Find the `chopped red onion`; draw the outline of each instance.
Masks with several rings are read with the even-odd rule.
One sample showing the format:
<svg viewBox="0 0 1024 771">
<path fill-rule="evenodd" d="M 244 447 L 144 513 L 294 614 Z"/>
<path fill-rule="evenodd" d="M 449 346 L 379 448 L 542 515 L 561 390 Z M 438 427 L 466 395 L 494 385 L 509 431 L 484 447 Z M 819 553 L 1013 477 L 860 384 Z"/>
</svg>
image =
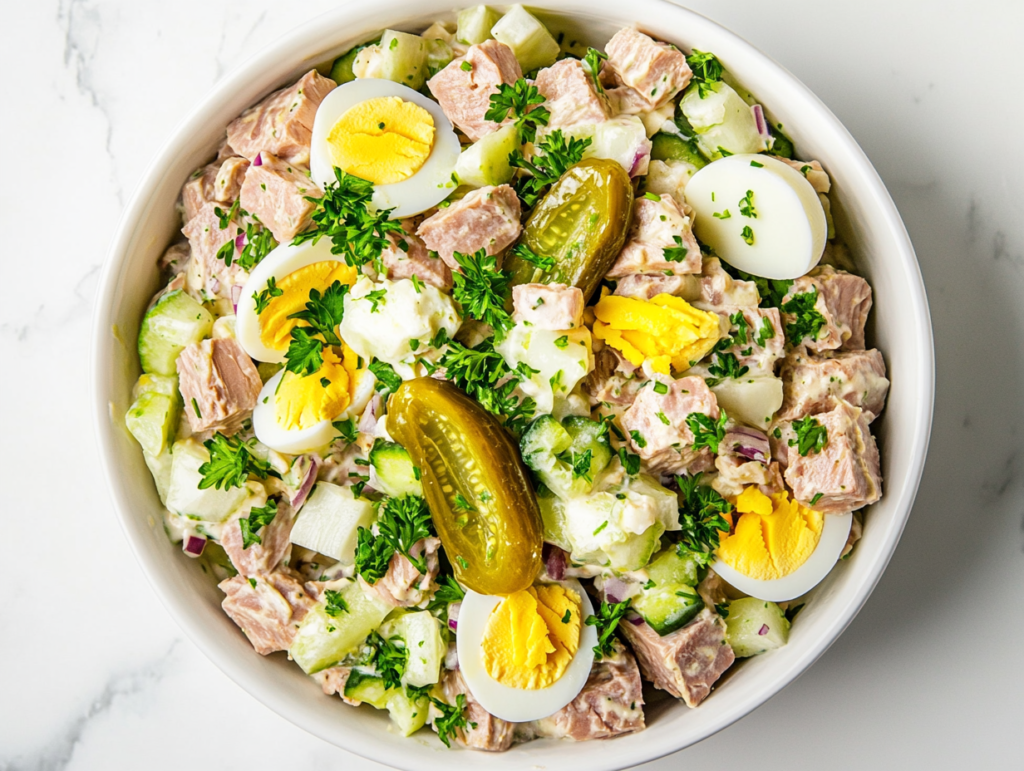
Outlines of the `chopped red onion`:
<svg viewBox="0 0 1024 771">
<path fill-rule="evenodd" d="M 770 444 L 767 435 L 756 429 L 740 426 L 736 426 L 727 432 L 721 444 L 721 454 L 733 455 L 767 464 L 771 456 Z"/>
<path fill-rule="evenodd" d="M 763 636 L 767 634 L 769 630 L 769 626 L 767 624 L 763 624 L 758 633 L 759 636 Z"/>
<path fill-rule="evenodd" d="M 364 410 L 359 423 L 358 428 L 359 432 L 364 433 L 373 433 L 376 427 L 377 415 L 382 412 L 383 406 L 383 402 L 379 393 L 375 393 L 367 406 Z"/>
<path fill-rule="evenodd" d="M 629 592 L 629 588 L 625 582 L 613 577 L 604 580 L 602 590 L 605 596 L 605 600 L 610 603 L 617 603 L 623 601 L 620 599 L 627 596 Z"/>
<path fill-rule="evenodd" d="M 545 567 L 547 574 L 552 580 L 559 581 L 564 579 L 566 567 L 566 553 L 559 547 L 553 544 L 545 542 L 543 546 L 543 556 Z"/>
<path fill-rule="evenodd" d="M 457 601 L 449 604 L 447 611 L 448 615 L 448 627 L 453 631 L 457 632 L 458 626 L 458 620 L 461 608 L 461 601 Z"/>
<path fill-rule="evenodd" d="M 234 310 L 237 315 L 237 306 L 243 289 L 243 285 L 233 285 L 231 289 L 231 298 Z"/>
<path fill-rule="evenodd" d="M 216 278 L 212 278 L 210 282 L 210 289 L 213 294 L 217 294 L 220 289 L 220 281 Z"/>
<path fill-rule="evenodd" d="M 627 619 L 631 624 L 635 626 L 639 626 L 644 624 L 644 620 L 641 616 L 637 615 L 638 616 L 631 616 Z"/>
<path fill-rule="evenodd" d="M 300 508 L 308 497 L 317 479 L 318 473 L 321 463 L 320 457 L 315 454 L 309 454 L 301 456 L 295 462 L 307 466 L 304 470 L 303 480 L 295 494 L 290 501 L 292 507 L 296 510 Z"/>
<path fill-rule="evenodd" d="M 199 557 L 203 552 L 208 539 L 201 536 L 191 534 L 186 536 L 183 542 L 183 550 L 186 555 L 190 557 Z"/>
<path fill-rule="evenodd" d="M 448 619 L 448 627 L 453 631 L 457 632 L 458 624 L 457 620 L 453 619 Z"/>
<path fill-rule="evenodd" d="M 646 146 L 642 146 L 636 151 L 629 175 L 632 178 L 643 174 L 647 167 L 650 155 L 650 150 Z"/>
<path fill-rule="evenodd" d="M 262 154 L 258 153 L 254 160 L 253 159 L 252 165 L 257 167 L 262 165 Z"/>
<path fill-rule="evenodd" d="M 242 252 L 245 247 L 246 243 L 246 237 L 245 233 L 239 233 L 235 239 L 235 245 L 236 249 L 239 253 Z"/>
<path fill-rule="evenodd" d="M 767 141 L 771 139 L 771 133 L 769 129 L 764 115 L 762 106 L 760 104 L 756 104 L 751 107 L 753 115 L 755 119 L 758 131 L 761 137 Z"/>
</svg>

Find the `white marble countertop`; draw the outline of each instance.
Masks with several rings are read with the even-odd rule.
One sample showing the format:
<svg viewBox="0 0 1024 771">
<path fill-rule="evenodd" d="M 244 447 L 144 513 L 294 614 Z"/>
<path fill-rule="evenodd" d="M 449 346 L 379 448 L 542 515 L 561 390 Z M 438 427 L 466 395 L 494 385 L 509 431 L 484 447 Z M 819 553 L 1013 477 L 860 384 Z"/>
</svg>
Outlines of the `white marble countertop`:
<svg viewBox="0 0 1024 771">
<path fill-rule="evenodd" d="M 689 5 L 734 29 L 801 77 L 844 121 L 879 169 L 907 223 L 921 262 L 933 310 L 939 382 L 932 449 L 915 510 L 891 565 L 866 608 L 829 652 L 796 683 L 744 720 L 697 746 L 644 768 L 759 768 L 1020 768 L 1024 709 L 1024 315 L 1023 143 L 1024 4 L 1016 0 L 864 0 L 839 3 L 814 0 L 692 0 Z M 223 73 L 289 28 L 338 3 L 332 0 L 281 3 L 270 0 L 37 0 L 6 4 L 0 60 L 4 173 L 0 193 L 3 280 L 0 284 L 0 466 L 4 490 L 0 526 L 5 557 L 0 570 L 0 769 L 23 771 L 281 767 L 384 768 L 336 750 L 273 714 L 235 686 L 184 638 L 149 589 L 117 525 L 98 468 L 88 403 L 89 322 L 97 273 L 121 209 L 150 159 L 178 122 Z"/>
</svg>

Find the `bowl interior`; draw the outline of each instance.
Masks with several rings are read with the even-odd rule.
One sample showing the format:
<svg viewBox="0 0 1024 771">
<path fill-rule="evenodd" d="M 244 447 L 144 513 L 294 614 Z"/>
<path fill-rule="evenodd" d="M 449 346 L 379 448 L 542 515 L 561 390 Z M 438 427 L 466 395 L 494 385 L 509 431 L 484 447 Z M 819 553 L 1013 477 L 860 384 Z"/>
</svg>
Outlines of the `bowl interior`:
<svg viewBox="0 0 1024 771">
<path fill-rule="evenodd" d="M 220 608 L 221 593 L 196 561 L 186 559 L 164 534 L 159 501 L 140 451 L 122 422 L 138 370 L 135 341 L 141 316 L 158 283 L 157 259 L 180 227 L 174 203 L 187 176 L 215 153 L 227 123 L 245 108 L 315 66 L 328 66 L 336 55 L 390 27 L 418 32 L 435 19 L 453 19 L 450 0 L 380 0 L 347 5 L 289 34 L 225 78 L 178 129 L 148 170 L 124 215 L 104 271 L 95 319 L 94 350 L 95 415 L 105 469 L 122 526 L 150 582 L 179 624 L 204 652 L 241 686 L 283 716 L 328 741 L 362 756 L 407 769 L 446 769 L 459 761 L 490 768 L 556 767 L 619 768 L 650 760 L 694 743 L 737 720 L 793 680 L 835 640 L 866 600 L 894 550 L 916 493 L 930 432 L 934 374 L 931 329 L 923 286 L 913 250 L 894 205 L 864 154 L 834 116 L 795 78 L 744 41 L 704 17 L 661 0 L 634 0 L 626 7 L 607 0 L 532 3 L 552 29 L 592 45 L 601 45 L 620 27 L 633 24 L 665 41 L 715 52 L 744 85 L 764 103 L 794 141 L 801 159 L 819 159 L 832 176 L 837 226 L 874 290 L 873 344 L 883 350 L 892 383 L 887 409 L 874 426 L 882 455 L 886 496 L 868 512 L 863 541 L 819 588 L 793 628 L 789 646 L 734 668 L 699 709 L 689 710 L 676 700 L 655 698 L 648 711 L 648 730 L 612 741 L 577 744 L 545 740 L 522 745 L 507 754 L 451 754 L 427 731 L 405 740 L 389 732 L 387 716 L 368 707 L 352 710 L 335 697 L 329 698 L 282 653 L 260 658 Z"/>
</svg>

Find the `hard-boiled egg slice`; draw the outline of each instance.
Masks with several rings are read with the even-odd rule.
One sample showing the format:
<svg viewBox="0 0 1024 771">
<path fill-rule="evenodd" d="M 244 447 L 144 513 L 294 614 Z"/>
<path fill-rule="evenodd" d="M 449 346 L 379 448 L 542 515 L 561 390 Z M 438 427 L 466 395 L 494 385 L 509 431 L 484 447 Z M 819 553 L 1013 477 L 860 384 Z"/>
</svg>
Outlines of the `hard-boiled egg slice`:
<svg viewBox="0 0 1024 771">
<path fill-rule="evenodd" d="M 430 209 L 448 196 L 457 184 L 451 179 L 462 148 L 451 123 L 436 102 L 404 85 L 384 79 L 366 78 L 346 83 L 333 90 L 321 103 L 317 111 L 312 134 L 310 163 L 313 180 L 323 189 L 336 180 L 335 167 L 375 184 L 373 203 L 378 209 L 393 209 L 392 218 L 404 218 Z"/>
<path fill-rule="evenodd" d="M 346 345 L 342 360 L 329 347 L 323 351 L 324 365 L 318 372 L 306 377 L 282 370 L 270 378 L 261 390 L 252 417 L 254 433 L 259 441 L 272 449 L 285 454 L 298 454 L 315 451 L 328 445 L 338 434 L 331 422 L 360 415 L 374 393 L 375 376 L 364 367 L 359 367 L 360 357 Z"/>
<path fill-rule="evenodd" d="M 498 624 L 489 624 L 493 615 L 506 598 L 467 591 L 459 613 L 457 643 L 460 670 L 474 698 L 490 713 L 505 720 L 521 722 L 544 718 L 556 712 L 574 699 L 587 682 L 594 660 L 593 648 L 597 643 L 596 627 L 585 625 L 585 619 L 594 613 L 592 603 L 578 581 L 568 580 L 556 584 L 577 594 L 580 598 L 578 647 L 571 661 L 558 679 L 544 688 L 510 687 L 489 675 L 487 658 L 500 645 L 512 646 L 512 640 L 502 640 Z M 516 615 L 515 620 L 536 623 L 536 619 Z M 518 629 L 519 633 L 527 634 L 537 629 L 526 628 Z M 553 624 L 563 623 L 559 618 Z"/>
<path fill-rule="evenodd" d="M 827 223 L 822 205 L 814 189 L 801 173 L 775 158 L 757 154 L 732 155 L 711 163 L 692 176 L 685 189 L 686 202 L 695 210 L 695 233 L 702 242 L 713 248 L 717 255 L 733 266 L 756 276 L 774 279 L 793 279 L 805 274 L 820 261 L 827 238 Z"/>
<path fill-rule="evenodd" d="M 269 253 L 252 271 L 237 304 L 236 336 L 246 353 L 258 361 L 273 363 L 284 361 L 290 338 L 291 331 L 298 322 L 288 316 L 303 309 L 309 298 L 309 291 L 314 288 L 322 293 L 335 279 L 344 284 L 352 284 L 357 278 L 356 271 L 332 254 L 330 240 L 325 238 L 316 243 L 308 242 L 298 245 L 282 244 Z M 268 292 L 268 285 L 272 278 L 279 295 L 271 297 L 265 294 L 268 303 L 261 313 L 257 313 L 258 298 Z"/>
<path fill-rule="evenodd" d="M 740 518 L 732 535 L 723 538 L 712 566 L 715 572 L 736 589 L 759 599 L 776 602 L 791 600 L 808 592 L 825 578 L 837 562 L 847 541 L 852 523 L 852 513 L 837 515 L 823 515 L 801 506 L 783 493 L 769 498 L 761 494 L 756 487 L 748 487 L 737 499 L 736 505 Z M 763 578 L 765 574 L 778 577 Z"/>
</svg>

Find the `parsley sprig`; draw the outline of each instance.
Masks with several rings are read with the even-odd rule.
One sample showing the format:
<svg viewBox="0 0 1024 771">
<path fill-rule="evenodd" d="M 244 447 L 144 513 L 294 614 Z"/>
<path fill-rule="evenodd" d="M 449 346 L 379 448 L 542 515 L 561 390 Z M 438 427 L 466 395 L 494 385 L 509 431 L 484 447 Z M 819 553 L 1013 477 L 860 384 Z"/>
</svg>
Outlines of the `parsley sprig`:
<svg viewBox="0 0 1024 771">
<path fill-rule="evenodd" d="M 592 142 L 591 137 L 578 138 L 565 136 L 560 129 L 556 129 L 541 139 L 536 146 L 536 154 L 528 161 L 520 150 L 514 150 L 509 156 L 509 163 L 514 167 L 522 169 L 530 173 L 520 177 L 515 184 L 517 193 L 527 208 L 532 208 L 543 195 L 547 188 L 558 180 L 567 170 L 581 161 L 586 149 Z"/>
<path fill-rule="evenodd" d="M 812 415 L 792 422 L 792 426 L 796 433 L 796 438 L 788 439 L 788 446 L 796 446 L 801 456 L 806 456 L 812 452 L 818 453 L 825 447 L 828 441 L 827 429 Z"/>
<path fill-rule="evenodd" d="M 513 247 L 512 252 L 515 256 L 533 265 L 543 271 L 549 271 L 553 270 L 556 264 L 555 258 L 537 255 L 528 245 L 520 243 Z"/>
<path fill-rule="evenodd" d="M 701 566 L 709 564 L 720 542 L 720 532 L 728 532 L 730 528 L 728 522 L 723 515 L 733 512 L 733 506 L 716 491 L 709 486 L 701 484 L 702 474 L 698 473 L 691 477 L 678 476 L 677 481 L 680 491 L 679 519 L 681 526 L 680 533 L 681 537 L 677 549 L 690 553 Z"/>
<path fill-rule="evenodd" d="M 614 649 L 614 634 L 620 622 L 630 607 L 630 599 L 617 603 L 601 602 L 597 615 L 589 615 L 585 620 L 585 625 L 597 627 L 598 643 L 593 649 L 597 660 L 612 656 Z"/>
<path fill-rule="evenodd" d="M 379 509 L 378 534 L 375 538 L 371 531 L 363 527 L 358 528 L 355 561 L 357 573 L 369 583 L 376 583 L 387 571 L 391 556 L 397 552 L 405 556 L 422 575 L 427 573 L 426 555 L 412 556 L 411 549 L 418 541 L 433 534 L 430 512 L 423 498 L 413 495 L 386 498 Z"/>
<path fill-rule="evenodd" d="M 723 68 L 720 62 L 714 54 L 693 49 L 692 55 L 686 57 L 686 61 L 693 72 L 693 81 L 697 86 L 700 99 L 704 99 L 711 88 L 710 84 L 722 80 Z"/>
<path fill-rule="evenodd" d="M 439 363 L 445 368 L 447 378 L 473 398 L 487 411 L 503 418 L 505 427 L 514 435 L 521 435 L 535 414 L 536 404 L 532 398 L 519 399 L 514 392 L 520 379 L 529 376 L 522 370 L 511 370 L 501 355 L 494 351 L 494 338 L 488 338 L 471 349 L 455 341 L 450 341 L 446 350 Z"/>
<path fill-rule="evenodd" d="M 550 118 L 550 111 L 541 105 L 545 102 L 545 98 L 534 85 L 521 77 L 514 85 L 500 84 L 497 93 L 490 95 L 490 106 L 484 116 L 486 120 L 501 123 L 512 113 L 515 125 L 523 142 L 534 142 L 537 126 L 546 126 Z"/>
<path fill-rule="evenodd" d="M 372 631 L 366 639 L 366 645 L 372 649 L 367 662 L 375 668 L 376 672 L 381 678 L 386 689 L 397 688 L 401 686 L 401 680 L 405 673 L 409 657 L 409 652 L 403 639 L 396 635 L 386 639 L 376 631 Z"/>
<path fill-rule="evenodd" d="M 513 325 L 511 315 L 504 309 L 510 293 L 511 272 L 502 270 L 497 267 L 495 256 L 487 254 L 484 248 L 471 255 L 455 252 L 454 258 L 462 268 L 462 272 L 453 273 L 454 286 L 452 294 L 453 299 L 461 305 L 464 314 L 490 325 L 494 329 L 496 338 L 500 341 Z"/>
<path fill-rule="evenodd" d="M 255 304 L 255 309 L 258 316 L 267 309 L 272 299 L 283 295 L 283 290 L 276 286 L 276 277 L 269 277 L 265 288 L 259 292 L 254 292 L 252 298 Z"/>
<path fill-rule="evenodd" d="M 708 447 L 712 453 L 717 454 L 720 442 L 724 439 L 727 416 L 725 410 L 722 409 L 718 421 L 714 420 L 707 415 L 699 412 L 690 413 L 686 418 L 686 422 L 695 439 L 692 446 L 694 451 L 699 450 L 704 447 Z"/>
<path fill-rule="evenodd" d="M 798 345 L 805 337 L 809 337 L 813 341 L 817 339 L 822 328 L 826 326 L 826 321 L 824 317 L 815 307 L 818 295 L 817 289 L 815 288 L 808 292 L 794 295 L 791 299 L 781 305 L 781 311 L 795 317 L 794 321 L 785 325 L 785 331 L 788 342 L 792 345 Z"/>
<path fill-rule="evenodd" d="M 242 517 L 238 520 L 243 542 L 243 551 L 256 544 L 261 544 L 262 540 L 258 533 L 263 527 L 269 525 L 275 518 L 278 511 L 276 500 L 270 499 L 264 507 L 253 507 L 248 517 Z"/>
<path fill-rule="evenodd" d="M 368 365 L 368 369 L 375 375 L 377 382 L 374 389 L 386 396 L 386 395 L 397 391 L 403 382 L 401 376 L 396 373 L 393 366 L 386 362 L 376 359 Z"/>
<path fill-rule="evenodd" d="M 583 59 L 583 66 L 587 73 L 591 78 L 596 92 L 601 96 L 605 93 L 599 78 L 601 67 L 601 62 L 608 59 L 606 54 L 593 48 L 588 48 L 587 52 Z"/>
<path fill-rule="evenodd" d="M 323 365 L 323 350 L 326 345 L 338 346 L 342 343 L 335 330 L 342 320 L 344 312 L 344 299 L 349 287 L 336 280 L 322 294 L 316 287 L 310 290 L 307 303 L 304 310 L 291 314 L 288 318 L 304 321 L 308 326 L 296 326 L 292 330 L 288 349 L 285 354 L 287 370 L 295 374 L 305 376 L 311 375 L 320 370 Z"/>
<path fill-rule="evenodd" d="M 463 729 L 467 727 L 467 720 L 465 716 L 465 695 L 460 693 L 456 696 L 455 705 L 450 705 L 434 697 L 429 697 L 432 704 L 441 712 L 440 716 L 434 718 L 433 725 L 441 742 L 450 748 L 450 740 L 455 734 L 458 729 Z"/>
<path fill-rule="evenodd" d="M 218 432 L 203 444 L 210 454 L 210 459 L 201 465 L 198 470 L 203 479 L 198 484 L 199 489 L 243 487 L 251 474 L 265 480 L 269 475 L 279 477 L 278 473 L 271 468 L 269 462 L 256 457 L 252 452 L 252 445 L 256 440 L 243 441 L 238 435 L 229 438 Z"/>
</svg>

